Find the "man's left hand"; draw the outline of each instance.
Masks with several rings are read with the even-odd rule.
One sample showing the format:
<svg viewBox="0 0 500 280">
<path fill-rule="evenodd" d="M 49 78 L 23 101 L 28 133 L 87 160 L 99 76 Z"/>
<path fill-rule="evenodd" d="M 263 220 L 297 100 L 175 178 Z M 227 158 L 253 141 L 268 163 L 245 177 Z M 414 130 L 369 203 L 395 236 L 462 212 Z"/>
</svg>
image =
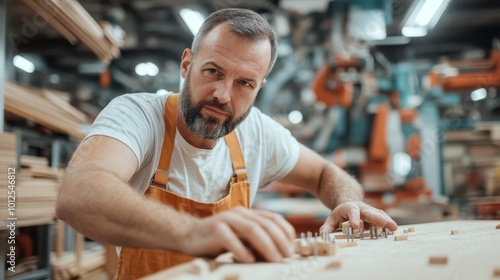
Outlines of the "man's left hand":
<svg viewBox="0 0 500 280">
<path fill-rule="evenodd" d="M 359 202 L 345 202 L 340 204 L 334 209 L 320 229 L 320 232 L 332 233 L 336 228 L 342 228 L 342 223 L 349 220 L 353 229 L 359 229 L 361 219 L 365 223 L 373 224 L 375 227 L 386 228 L 392 231 L 397 230 L 397 224 L 383 211 L 373 207 L 363 202 L 357 201 Z"/>
</svg>

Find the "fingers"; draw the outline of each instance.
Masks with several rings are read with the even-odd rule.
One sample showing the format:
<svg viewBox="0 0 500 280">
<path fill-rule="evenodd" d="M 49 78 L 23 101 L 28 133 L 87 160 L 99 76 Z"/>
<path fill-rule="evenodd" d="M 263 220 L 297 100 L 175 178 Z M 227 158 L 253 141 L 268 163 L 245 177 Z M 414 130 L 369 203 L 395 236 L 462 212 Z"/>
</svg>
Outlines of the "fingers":
<svg viewBox="0 0 500 280">
<path fill-rule="evenodd" d="M 320 232 L 327 231 L 327 233 L 331 233 L 336 229 L 342 227 L 342 223 L 346 221 L 350 221 L 353 229 L 358 229 L 360 225 L 360 210 L 356 202 L 347 202 L 342 204 L 335 208 L 326 220 L 322 227 L 320 228 Z"/>
<path fill-rule="evenodd" d="M 292 242 L 295 237 L 295 229 L 280 215 L 263 211 L 254 210 L 248 211 L 247 209 L 240 211 L 241 217 L 258 224 L 272 240 L 272 245 L 276 246 L 279 251 L 280 252 L 272 253 L 276 255 L 273 257 L 274 261 L 281 260 L 282 256 L 287 257 L 291 257 L 294 252 L 294 243 Z M 266 247 L 268 251 L 271 248 Z"/>
<path fill-rule="evenodd" d="M 376 227 L 387 228 L 392 231 L 397 230 L 397 225 L 385 212 L 362 202 L 346 202 L 341 204 L 334 209 L 320 229 L 320 232 L 327 231 L 328 233 L 332 232 L 337 228 L 342 227 L 342 222 L 349 220 L 353 229 L 359 229 L 361 220 L 368 223 L 374 224 Z"/>
<path fill-rule="evenodd" d="M 361 218 L 365 221 L 373 224 L 377 227 L 384 228 L 386 228 L 392 231 L 398 230 L 397 229 L 397 224 L 383 211 L 372 207 L 367 205 L 368 209 L 363 209 L 361 213 L 362 217 Z"/>
<path fill-rule="evenodd" d="M 228 225 L 225 223 L 218 223 L 215 227 L 213 234 L 217 236 L 220 241 L 223 248 L 224 249 L 233 253 L 235 258 L 240 261 L 250 263 L 255 261 L 255 258 L 251 252 L 241 241 Z"/>
<path fill-rule="evenodd" d="M 259 212 L 242 208 L 237 208 L 230 211 L 223 212 L 220 217 L 240 239 L 247 241 L 251 247 L 257 251 L 265 260 L 274 262 L 279 261 L 285 256 L 287 257 L 293 255 L 292 240 L 289 236 L 292 233 L 285 233 L 281 227 L 287 227 L 283 221 L 279 222 L 281 226 L 276 223 L 277 218 L 270 214 L 262 214 L 262 211 Z M 242 259 L 237 259 L 243 262 L 246 261 Z"/>
<path fill-rule="evenodd" d="M 328 233 L 326 234 L 333 232 L 335 228 L 334 227 L 332 223 L 328 217 L 327 219 L 323 225 L 320 228 L 319 232 L 322 234 L 324 232 Z"/>
<path fill-rule="evenodd" d="M 294 227 L 281 215 L 265 211 L 257 210 L 251 210 L 253 211 L 258 213 L 258 214 L 263 216 L 271 220 L 277 224 L 282 230 L 288 238 L 291 241 L 296 238 L 296 233 Z"/>
<path fill-rule="evenodd" d="M 348 208 L 347 212 L 347 216 L 350 222 L 353 229 L 359 229 L 360 225 L 360 210 L 358 206 L 357 205 L 353 205 L 355 206 Z"/>
</svg>

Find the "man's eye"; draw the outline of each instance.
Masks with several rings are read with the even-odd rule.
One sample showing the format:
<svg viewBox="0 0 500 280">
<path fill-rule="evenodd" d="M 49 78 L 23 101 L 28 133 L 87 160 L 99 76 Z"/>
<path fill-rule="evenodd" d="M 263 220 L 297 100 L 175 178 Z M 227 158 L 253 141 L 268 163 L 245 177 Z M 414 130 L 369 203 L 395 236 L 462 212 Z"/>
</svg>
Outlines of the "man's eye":
<svg viewBox="0 0 500 280">
<path fill-rule="evenodd" d="M 214 69 L 208 69 L 205 71 L 208 71 L 208 73 L 216 75 L 214 74 L 218 74 L 218 70 Z"/>
<path fill-rule="evenodd" d="M 244 80 L 242 80 L 241 79 L 240 84 L 246 87 L 249 86 L 250 86 L 252 85 L 248 82 Z"/>
</svg>

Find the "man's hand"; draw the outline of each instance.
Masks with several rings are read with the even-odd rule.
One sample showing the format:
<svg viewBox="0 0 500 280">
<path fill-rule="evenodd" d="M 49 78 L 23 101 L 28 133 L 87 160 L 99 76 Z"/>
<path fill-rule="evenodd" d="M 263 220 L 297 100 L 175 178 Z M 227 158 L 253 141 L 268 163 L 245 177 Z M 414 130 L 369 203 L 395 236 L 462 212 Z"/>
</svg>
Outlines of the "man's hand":
<svg viewBox="0 0 500 280">
<path fill-rule="evenodd" d="M 222 212 L 216 215 L 205 218 L 194 220 L 185 239 L 182 240 L 181 249 L 184 252 L 191 255 L 206 256 L 215 256 L 226 251 L 232 252 L 237 260 L 241 262 L 254 262 L 256 258 L 252 251 L 261 256 L 267 261 L 274 262 L 279 261 L 285 257 L 289 257 L 294 253 L 293 240 L 295 237 L 295 229 L 280 215 L 268 212 L 240 207 L 236 207 L 230 210 Z"/>
<path fill-rule="evenodd" d="M 392 231 L 397 230 L 397 225 L 384 211 L 375 208 L 363 202 L 345 202 L 340 204 L 334 209 L 320 229 L 320 232 L 325 231 L 329 233 L 334 231 L 336 229 L 342 227 L 342 223 L 349 220 L 353 229 L 358 229 L 360 224 L 360 218 L 363 222 L 375 225 L 375 227 L 386 228 Z"/>
</svg>

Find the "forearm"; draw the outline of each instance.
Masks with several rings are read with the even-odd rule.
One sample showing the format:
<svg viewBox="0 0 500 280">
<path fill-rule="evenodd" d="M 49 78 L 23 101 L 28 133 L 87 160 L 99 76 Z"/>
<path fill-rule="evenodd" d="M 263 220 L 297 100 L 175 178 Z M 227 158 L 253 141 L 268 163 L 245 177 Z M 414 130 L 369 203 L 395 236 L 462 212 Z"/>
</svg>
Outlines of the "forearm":
<svg viewBox="0 0 500 280">
<path fill-rule="evenodd" d="M 191 216 L 176 211 L 172 208 L 161 204 L 138 194 L 129 186 L 113 175 L 104 171 L 86 171 L 82 168 L 75 168 L 65 177 L 57 205 L 57 215 L 84 235 L 97 241 L 119 246 L 140 247 L 162 249 L 179 250 L 180 242 L 187 233 L 187 229 L 195 218 Z"/>
<path fill-rule="evenodd" d="M 329 162 L 323 169 L 318 189 L 319 198 L 325 205 L 331 209 L 333 209 L 341 203 L 351 201 L 361 201 L 363 197 L 363 190 L 360 184 L 349 174 L 337 166 Z"/>
</svg>

